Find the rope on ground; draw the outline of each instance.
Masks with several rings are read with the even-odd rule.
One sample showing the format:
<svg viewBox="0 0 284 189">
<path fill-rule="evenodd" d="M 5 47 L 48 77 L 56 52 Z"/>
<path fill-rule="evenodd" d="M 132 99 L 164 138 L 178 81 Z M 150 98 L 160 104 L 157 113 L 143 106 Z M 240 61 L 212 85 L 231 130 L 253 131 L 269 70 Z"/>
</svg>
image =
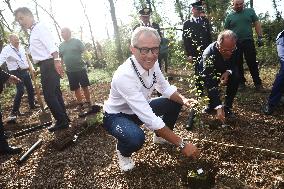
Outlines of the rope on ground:
<svg viewBox="0 0 284 189">
<path fill-rule="evenodd" d="M 240 145 L 230 144 L 223 142 L 218 142 L 210 140 L 204 139 L 203 139 L 194 138 L 190 140 L 195 141 L 200 141 L 204 142 L 211 143 L 221 146 L 233 147 L 238 148 L 250 149 L 263 152 L 268 152 L 274 154 L 280 155 L 284 155 L 284 153 L 282 152 L 271 150 L 263 148 L 248 146 L 244 146 Z M 188 138 L 187 140 L 189 140 Z"/>
</svg>

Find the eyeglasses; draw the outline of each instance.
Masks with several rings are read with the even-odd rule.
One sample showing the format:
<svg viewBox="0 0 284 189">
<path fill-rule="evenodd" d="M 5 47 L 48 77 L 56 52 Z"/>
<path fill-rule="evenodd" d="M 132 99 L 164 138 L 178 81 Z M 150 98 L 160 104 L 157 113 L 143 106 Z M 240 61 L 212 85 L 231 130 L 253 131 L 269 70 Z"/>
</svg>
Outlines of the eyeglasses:
<svg viewBox="0 0 284 189">
<path fill-rule="evenodd" d="M 152 54 L 157 55 L 159 54 L 159 49 L 161 48 L 157 47 L 150 48 L 144 47 L 140 48 L 136 46 L 134 46 L 134 48 L 138 49 L 142 55 L 145 55 L 149 53 L 150 50 Z"/>
<path fill-rule="evenodd" d="M 220 50 L 221 51 L 225 53 L 231 52 L 232 53 L 236 51 L 237 50 L 237 46 L 236 46 L 232 49 L 225 49 L 220 45 L 218 45 L 218 47 Z"/>
</svg>

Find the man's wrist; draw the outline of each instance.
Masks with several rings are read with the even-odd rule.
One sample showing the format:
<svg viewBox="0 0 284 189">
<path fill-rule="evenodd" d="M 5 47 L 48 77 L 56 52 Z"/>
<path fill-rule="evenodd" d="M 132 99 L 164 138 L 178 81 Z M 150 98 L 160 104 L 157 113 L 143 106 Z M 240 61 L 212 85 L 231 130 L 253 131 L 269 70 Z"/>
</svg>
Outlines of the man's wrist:
<svg viewBox="0 0 284 189">
<path fill-rule="evenodd" d="M 59 58 L 54 58 L 54 61 L 61 61 L 61 58 L 57 57 Z"/>
<path fill-rule="evenodd" d="M 184 149 L 187 143 L 182 139 L 181 140 L 178 145 L 178 147 L 180 151 Z"/>
</svg>

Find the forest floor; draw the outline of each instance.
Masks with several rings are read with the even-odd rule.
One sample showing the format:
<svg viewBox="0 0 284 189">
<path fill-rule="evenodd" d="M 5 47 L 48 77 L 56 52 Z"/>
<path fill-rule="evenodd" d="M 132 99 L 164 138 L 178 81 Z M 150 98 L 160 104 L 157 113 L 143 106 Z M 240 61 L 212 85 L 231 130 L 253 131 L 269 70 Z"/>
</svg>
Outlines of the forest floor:
<svg viewBox="0 0 284 189">
<path fill-rule="evenodd" d="M 78 112 L 74 104 L 75 100 L 72 93 L 67 90 L 63 91 L 68 114 L 72 121 L 71 128 L 51 134 L 47 129 L 42 129 L 24 136 L 9 139 L 9 144 L 22 146 L 26 152 L 40 137 L 43 141 L 39 148 L 35 150 L 27 160 L 20 165 L 16 163 L 21 155 L 8 155 L 0 156 L 0 188 L 124 188 L 154 188 L 172 189 L 179 188 L 194 188 L 191 174 L 199 168 L 204 169 L 205 177 L 194 177 L 195 181 L 205 179 L 213 178 L 215 184 L 208 188 L 240 189 L 245 188 L 284 188 L 284 108 L 282 104 L 272 116 L 266 116 L 261 111 L 261 107 L 265 102 L 275 75 L 266 70 L 265 74 L 261 73 L 264 84 L 265 92 L 258 93 L 250 86 L 243 92 L 239 92 L 236 98 L 233 110 L 237 115 L 237 120 L 228 122 L 230 127 L 222 128 L 220 123 L 216 122 L 212 116 L 202 116 L 203 125 L 195 126 L 191 132 L 184 129 L 187 124 L 188 110 L 183 109 L 174 130 L 179 135 L 197 144 L 201 151 L 199 160 L 192 160 L 185 157 L 172 145 L 158 145 L 152 143 L 152 133 L 142 126 L 146 134 L 146 142 L 142 149 L 133 155 L 136 167 L 131 171 L 124 173 L 119 170 L 115 148 L 116 142 L 114 138 L 106 133 L 101 125 L 94 125 L 73 144 L 68 145 L 63 150 L 57 147 L 65 138 L 83 129 L 86 125 L 83 118 L 78 118 Z M 25 112 L 25 116 L 19 117 L 16 124 L 10 124 L 4 123 L 5 129 L 13 133 L 29 127 L 34 123 L 38 123 L 38 119 L 33 112 L 28 111 L 26 96 L 22 102 L 21 111 Z M 107 99 L 110 87 L 110 82 L 99 82 L 91 86 L 91 93 L 94 102 L 101 103 Z M 171 83 L 177 85 L 181 94 L 188 95 L 188 82 L 175 79 Z M 2 100 L 2 108 L 4 120 L 6 119 L 11 108 L 12 100 Z M 247 83 L 253 83 L 249 78 Z"/>
</svg>

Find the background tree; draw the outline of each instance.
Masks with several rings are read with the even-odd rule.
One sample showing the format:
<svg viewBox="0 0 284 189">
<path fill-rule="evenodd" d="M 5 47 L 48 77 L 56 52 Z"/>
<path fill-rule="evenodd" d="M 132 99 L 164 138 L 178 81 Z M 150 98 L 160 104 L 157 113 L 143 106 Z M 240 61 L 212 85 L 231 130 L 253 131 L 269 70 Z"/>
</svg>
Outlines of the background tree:
<svg viewBox="0 0 284 189">
<path fill-rule="evenodd" d="M 119 28 L 117 22 L 116 16 L 114 3 L 113 0 L 108 0 L 110 5 L 110 10 L 113 26 L 114 30 L 114 34 L 116 47 L 117 53 L 117 57 L 119 61 L 119 63 L 122 63 L 123 61 L 123 55 L 121 47 L 120 36 Z"/>
</svg>

